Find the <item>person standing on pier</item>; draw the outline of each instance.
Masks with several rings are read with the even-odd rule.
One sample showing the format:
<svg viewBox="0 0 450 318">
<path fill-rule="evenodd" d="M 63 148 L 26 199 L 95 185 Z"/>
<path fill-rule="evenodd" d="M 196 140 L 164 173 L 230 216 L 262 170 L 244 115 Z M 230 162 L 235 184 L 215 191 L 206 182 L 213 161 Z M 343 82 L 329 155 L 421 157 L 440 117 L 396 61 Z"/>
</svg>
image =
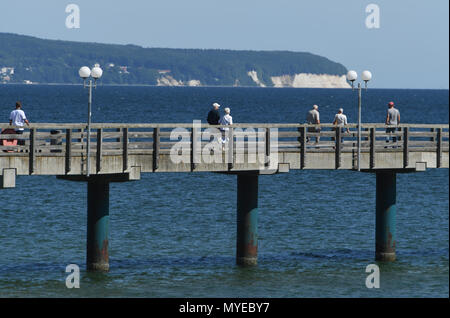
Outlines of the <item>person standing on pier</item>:
<svg viewBox="0 0 450 318">
<path fill-rule="evenodd" d="M 394 107 L 394 101 L 393 103 L 392 101 L 388 103 L 387 117 L 386 118 L 385 124 L 391 126 L 396 126 L 401 123 L 400 122 L 400 114 L 399 110 Z M 386 133 L 388 134 L 395 133 L 395 132 L 397 128 L 395 127 L 391 127 L 393 128 L 386 128 Z M 397 141 L 397 137 L 393 136 L 392 138 L 394 143 Z M 388 135 L 386 138 L 386 142 L 389 142 L 390 138 Z"/>
<path fill-rule="evenodd" d="M 343 108 L 340 108 L 335 116 L 333 123 L 333 124 L 338 126 L 337 129 L 341 129 L 341 133 L 344 133 L 345 131 L 344 125 L 345 127 L 347 124 L 347 117 L 344 113 L 343 115 Z M 348 133 L 350 132 L 348 127 L 346 127 L 347 134 Z M 343 142 L 343 137 L 341 137 L 341 142 Z"/>
<path fill-rule="evenodd" d="M 232 117 L 230 114 L 230 107 L 229 109 L 228 107 L 224 109 L 225 114 L 220 120 L 220 125 L 232 125 L 233 123 Z M 226 136 L 226 132 L 230 129 L 228 128 L 220 128 L 220 129 L 222 133 L 222 143 L 224 144 L 228 139 Z"/>
<path fill-rule="evenodd" d="M 208 114 L 207 119 L 208 124 L 213 125 L 219 125 L 219 121 L 221 117 L 219 112 L 220 104 L 216 103 L 212 103 L 213 109 L 210 110 Z"/>
<path fill-rule="evenodd" d="M 21 128 L 16 129 L 16 134 L 23 134 L 24 130 L 23 127 L 25 122 L 29 127 L 29 121 L 28 121 L 24 112 L 21 108 L 22 106 L 20 101 L 17 101 L 15 107 L 16 109 L 11 112 L 10 117 L 10 124 Z M 18 140 L 18 145 L 24 145 L 26 141 L 22 140 Z"/>
<path fill-rule="evenodd" d="M 313 105 L 313 109 L 308 112 L 306 120 L 308 124 L 320 125 L 320 115 L 318 109 L 318 105 Z M 315 132 L 319 133 L 320 132 L 320 128 L 310 127 L 308 127 L 308 132 Z M 317 136 L 316 139 L 316 143 L 318 143 L 320 139 L 321 138 Z M 306 137 L 307 142 L 309 142 L 310 138 L 308 137 Z"/>
</svg>

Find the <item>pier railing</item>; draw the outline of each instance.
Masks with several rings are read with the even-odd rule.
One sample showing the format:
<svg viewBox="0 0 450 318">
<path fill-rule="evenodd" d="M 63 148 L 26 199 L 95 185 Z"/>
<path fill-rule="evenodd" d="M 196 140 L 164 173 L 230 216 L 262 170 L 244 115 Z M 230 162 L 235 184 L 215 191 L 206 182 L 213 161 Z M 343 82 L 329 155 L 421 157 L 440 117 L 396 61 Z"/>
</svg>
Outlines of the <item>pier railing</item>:
<svg viewBox="0 0 450 318">
<path fill-rule="evenodd" d="M 262 151 L 268 156 L 274 151 L 287 153 L 291 152 L 300 153 L 302 159 L 308 153 L 336 153 L 336 167 L 340 167 L 341 153 L 354 153 L 357 149 L 357 125 L 353 123 L 341 128 L 331 124 L 312 125 L 300 124 L 236 124 L 229 126 L 213 126 L 205 124 L 198 126 L 187 124 L 91 124 L 91 154 L 96 157 L 97 171 L 101 170 L 102 157 L 110 155 L 122 155 L 124 168 L 127 167 L 128 156 L 132 154 L 151 154 L 157 166 L 159 154 L 170 154 L 176 146 L 179 152 L 184 150 L 193 157 L 211 144 L 211 133 L 219 138 L 223 135 L 226 140 L 220 147 L 212 148 L 212 152 L 227 149 L 231 155 L 240 152 L 249 153 Z M 70 171 L 71 157 L 86 155 L 87 128 L 85 124 L 33 124 L 25 129 L 24 134 L 16 134 L 11 126 L 1 123 L 2 132 L 0 136 L 0 157 L 15 156 L 27 156 L 30 160 L 30 172 L 36 156 L 66 156 L 66 171 Z M 370 123 L 362 125 L 361 140 L 361 153 L 370 153 L 370 168 L 375 164 L 375 154 L 379 152 L 403 152 L 404 167 L 408 166 L 408 155 L 412 152 L 437 152 L 437 167 L 440 167 L 441 152 L 449 152 L 449 125 L 415 124 L 404 124 L 396 126 L 393 132 L 386 132 L 391 126 Z M 228 128 L 224 132 L 210 129 Z"/>
</svg>

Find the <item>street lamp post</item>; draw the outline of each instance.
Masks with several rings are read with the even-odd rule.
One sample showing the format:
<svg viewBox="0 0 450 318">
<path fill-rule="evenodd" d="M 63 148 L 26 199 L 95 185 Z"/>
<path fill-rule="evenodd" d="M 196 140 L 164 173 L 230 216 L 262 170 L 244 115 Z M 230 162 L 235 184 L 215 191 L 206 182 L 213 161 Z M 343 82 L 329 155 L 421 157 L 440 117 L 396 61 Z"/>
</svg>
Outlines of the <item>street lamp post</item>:
<svg viewBox="0 0 450 318">
<path fill-rule="evenodd" d="M 357 152 L 357 171 L 360 171 L 360 167 L 361 147 L 361 93 L 362 89 L 360 81 L 357 88 L 358 90 L 358 132 L 357 137 L 358 135 Z M 352 86 L 352 91 L 354 88 L 354 81 L 356 80 L 358 76 L 356 72 L 352 70 L 350 70 L 347 74 L 347 80 L 350 81 Z M 366 70 L 362 72 L 361 77 L 364 82 L 365 82 L 365 87 L 367 90 L 367 82 L 371 80 L 372 76 L 371 72 Z"/>
<path fill-rule="evenodd" d="M 88 106 L 88 110 L 87 133 L 87 154 L 86 159 L 87 165 L 86 176 L 89 177 L 90 173 L 90 136 L 91 116 L 92 94 L 92 88 L 96 88 L 96 81 L 102 76 L 103 72 L 97 63 L 92 70 L 86 66 L 81 67 L 79 71 L 79 76 L 83 79 L 84 83 L 83 84 L 84 88 L 89 88 Z M 90 78 L 88 84 L 86 86 L 86 79 L 90 77 L 94 78 L 94 82 Z"/>
</svg>

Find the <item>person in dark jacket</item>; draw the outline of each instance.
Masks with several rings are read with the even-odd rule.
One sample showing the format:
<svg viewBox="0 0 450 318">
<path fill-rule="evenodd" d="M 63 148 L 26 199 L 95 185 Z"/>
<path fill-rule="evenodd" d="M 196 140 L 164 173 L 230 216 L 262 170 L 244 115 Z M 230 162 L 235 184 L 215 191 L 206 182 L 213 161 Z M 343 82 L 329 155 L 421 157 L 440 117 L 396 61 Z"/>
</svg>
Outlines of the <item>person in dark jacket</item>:
<svg viewBox="0 0 450 318">
<path fill-rule="evenodd" d="M 217 103 L 212 103 L 213 109 L 210 110 L 208 114 L 207 119 L 208 124 L 213 125 L 219 125 L 219 122 L 221 117 L 219 111 L 220 105 Z"/>
</svg>

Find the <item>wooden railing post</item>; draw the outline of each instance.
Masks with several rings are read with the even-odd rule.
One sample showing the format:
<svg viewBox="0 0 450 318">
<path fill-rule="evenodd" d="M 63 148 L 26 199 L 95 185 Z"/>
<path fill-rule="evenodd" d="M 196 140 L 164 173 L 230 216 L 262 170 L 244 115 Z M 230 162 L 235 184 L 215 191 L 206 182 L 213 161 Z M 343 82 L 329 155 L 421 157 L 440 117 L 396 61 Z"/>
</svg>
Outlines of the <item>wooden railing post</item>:
<svg viewBox="0 0 450 318">
<path fill-rule="evenodd" d="M 159 165 L 159 161 L 160 141 L 160 128 L 156 127 L 153 132 L 153 171 L 155 171 L 158 169 Z"/>
<path fill-rule="evenodd" d="M 409 154 L 408 143 L 409 139 L 408 132 L 408 127 L 404 127 L 403 134 L 403 167 L 406 168 L 409 164 Z"/>
<path fill-rule="evenodd" d="M 298 128 L 300 133 L 300 168 L 303 169 L 305 168 L 306 160 L 306 127 L 304 126 Z"/>
<path fill-rule="evenodd" d="M 123 171 L 127 171 L 128 169 L 128 146 L 129 142 L 128 133 L 128 128 L 123 128 L 122 133 L 122 157 L 123 167 Z"/>
<path fill-rule="evenodd" d="M 118 137 L 117 139 L 116 137 L 116 142 L 122 142 L 123 141 L 122 137 Z M 121 128 L 116 128 L 115 131 L 120 133 L 121 132 Z M 127 129 L 129 128 L 125 128 L 123 129 Z"/>
<path fill-rule="evenodd" d="M 228 169 L 230 170 L 233 168 L 234 154 L 234 143 L 233 128 L 229 128 L 228 133 L 227 131 L 228 143 L 228 153 L 226 154 L 227 156 Z"/>
<path fill-rule="evenodd" d="M 373 127 L 371 128 L 370 129 L 370 169 L 373 169 L 375 166 L 375 159 L 376 135 L 376 131 L 374 127 Z"/>
<path fill-rule="evenodd" d="M 336 127 L 335 134 L 335 169 L 339 169 L 341 166 L 341 127 Z"/>
<path fill-rule="evenodd" d="M 437 131 L 437 139 L 436 156 L 437 154 L 436 161 L 436 167 L 439 168 L 441 167 L 442 163 L 442 128 L 438 128 Z"/>
<path fill-rule="evenodd" d="M 86 143 L 84 141 L 85 136 L 84 135 L 84 129 L 82 128 L 75 130 L 80 133 L 80 138 L 76 139 L 76 142 L 81 143 L 81 149 L 85 149 L 85 145 Z"/>
<path fill-rule="evenodd" d="M 72 129 L 66 129 L 66 144 L 65 163 L 65 172 L 66 174 L 70 172 L 71 170 L 71 166 L 72 146 Z"/>
<path fill-rule="evenodd" d="M 266 128 L 265 135 L 265 165 L 267 168 L 270 164 L 270 160 L 271 148 L 270 150 L 271 145 L 270 143 L 271 133 L 270 128 Z"/>
<path fill-rule="evenodd" d="M 97 143 L 96 162 L 96 168 L 98 174 L 101 170 L 102 166 L 102 129 L 100 128 L 98 129 L 97 130 Z"/>
<path fill-rule="evenodd" d="M 36 164 L 35 160 L 35 156 L 36 136 L 36 130 L 35 128 L 30 129 L 29 143 L 30 141 L 29 148 L 29 172 L 30 176 L 35 170 L 35 164 Z"/>
<path fill-rule="evenodd" d="M 199 140 L 198 140 L 201 135 L 201 131 L 198 130 L 200 130 L 199 125 L 194 122 L 191 134 L 191 170 L 195 170 L 198 163 L 200 163 L 199 156 L 199 146 L 201 145 L 201 139 L 200 141 L 200 145 L 199 144 Z"/>
</svg>

